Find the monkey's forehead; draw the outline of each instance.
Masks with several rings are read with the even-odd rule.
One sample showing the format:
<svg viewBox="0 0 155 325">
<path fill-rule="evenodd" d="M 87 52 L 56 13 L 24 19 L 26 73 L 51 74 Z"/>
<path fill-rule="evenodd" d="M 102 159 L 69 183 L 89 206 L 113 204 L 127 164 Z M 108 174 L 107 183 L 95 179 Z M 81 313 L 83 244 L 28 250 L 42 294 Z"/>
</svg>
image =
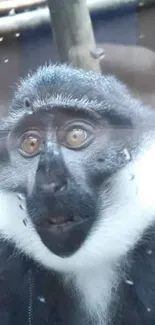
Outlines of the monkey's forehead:
<svg viewBox="0 0 155 325">
<path fill-rule="evenodd" d="M 36 72 L 28 75 L 25 79 L 21 80 L 16 92 L 15 97 L 19 99 L 27 96 L 31 98 L 40 98 L 40 99 L 56 95 L 63 95 L 67 97 L 77 98 L 80 99 L 86 96 L 90 101 L 96 99 L 99 101 L 102 101 L 107 98 L 112 97 L 117 97 L 126 93 L 127 98 L 127 91 L 124 86 L 117 81 L 114 77 L 109 76 L 103 76 L 97 73 L 84 71 L 80 69 L 76 69 L 70 66 L 66 65 L 47 65 L 38 68 Z"/>
<path fill-rule="evenodd" d="M 24 108 L 23 104 L 24 98 L 28 97 L 31 103 L 38 107 L 44 106 L 45 107 L 49 104 L 52 109 L 53 105 L 58 107 L 63 105 L 68 107 L 72 106 L 90 110 L 92 108 L 93 112 L 98 112 L 100 113 L 114 111 L 120 115 L 122 114 L 132 119 L 132 115 L 140 114 L 143 109 L 142 105 L 131 97 L 125 85 L 120 82 L 113 76 L 106 76 L 93 72 L 74 68 L 68 65 L 53 65 L 49 64 L 38 68 L 36 72 L 30 74 L 20 82 L 12 102 L 12 109 L 16 110 L 23 110 Z"/>
</svg>

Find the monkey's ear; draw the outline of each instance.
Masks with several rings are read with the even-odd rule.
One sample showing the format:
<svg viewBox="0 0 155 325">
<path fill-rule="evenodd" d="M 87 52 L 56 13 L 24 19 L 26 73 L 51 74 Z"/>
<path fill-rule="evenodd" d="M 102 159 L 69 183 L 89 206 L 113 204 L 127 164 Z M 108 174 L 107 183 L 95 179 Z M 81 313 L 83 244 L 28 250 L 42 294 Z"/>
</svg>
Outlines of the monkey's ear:
<svg viewBox="0 0 155 325">
<path fill-rule="evenodd" d="M 33 108 L 31 99 L 29 97 L 25 97 L 23 100 L 24 111 L 25 109 L 27 114 L 32 114 L 33 112 Z"/>
<path fill-rule="evenodd" d="M 31 102 L 29 98 L 27 97 L 25 97 L 23 101 L 24 105 L 25 108 L 29 109 L 31 106 Z"/>
</svg>

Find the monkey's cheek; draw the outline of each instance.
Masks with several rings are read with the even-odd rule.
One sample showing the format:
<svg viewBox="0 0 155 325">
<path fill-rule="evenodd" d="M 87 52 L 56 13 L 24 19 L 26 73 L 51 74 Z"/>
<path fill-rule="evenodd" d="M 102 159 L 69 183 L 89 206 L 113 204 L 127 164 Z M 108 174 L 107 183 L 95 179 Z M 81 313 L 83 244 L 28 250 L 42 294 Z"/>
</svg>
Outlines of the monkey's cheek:
<svg viewBox="0 0 155 325">
<path fill-rule="evenodd" d="M 42 241 L 47 248 L 52 252 L 57 255 L 61 257 L 67 257 L 75 253 L 80 247 L 86 239 L 88 234 L 91 227 L 91 221 L 90 219 L 86 219 L 76 223 L 70 223 L 63 225 L 57 225 L 45 227 L 37 227 L 36 229 Z"/>
</svg>

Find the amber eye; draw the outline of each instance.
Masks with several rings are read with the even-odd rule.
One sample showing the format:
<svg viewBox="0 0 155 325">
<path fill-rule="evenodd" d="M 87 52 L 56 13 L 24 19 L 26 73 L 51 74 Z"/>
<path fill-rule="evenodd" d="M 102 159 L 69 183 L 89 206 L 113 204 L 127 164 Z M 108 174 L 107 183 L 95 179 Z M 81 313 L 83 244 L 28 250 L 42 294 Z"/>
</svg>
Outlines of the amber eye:
<svg viewBox="0 0 155 325">
<path fill-rule="evenodd" d="M 81 146 L 85 141 L 87 138 L 87 132 L 85 130 L 78 128 L 80 129 L 76 128 L 72 130 L 67 133 L 66 140 L 66 145 L 67 145 L 74 148 Z"/>
<path fill-rule="evenodd" d="M 38 136 L 34 135 L 32 135 L 28 134 L 22 141 L 20 147 L 21 151 L 27 155 L 31 156 L 29 155 L 35 155 L 39 152 L 40 148 L 40 140 Z"/>
</svg>

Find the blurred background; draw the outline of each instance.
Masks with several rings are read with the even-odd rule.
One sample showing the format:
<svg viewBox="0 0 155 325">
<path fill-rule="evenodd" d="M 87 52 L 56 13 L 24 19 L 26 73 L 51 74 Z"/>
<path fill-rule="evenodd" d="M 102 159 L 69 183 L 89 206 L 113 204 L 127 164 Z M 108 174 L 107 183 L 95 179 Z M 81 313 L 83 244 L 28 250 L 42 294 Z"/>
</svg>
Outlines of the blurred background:
<svg viewBox="0 0 155 325">
<path fill-rule="evenodd" d="M 101 69 L 103 73 L 115 74 L 118 78 L 126 83 L 134 94 L 142 99 L 145 103 L 155 107 L 155 0 L 87 0 L 87 5 L 90 15 L 97 45 L 102 48 L 104 53 L 100 58 Z M 53 37 L 53 30 L 51 26 L 51 21 L 48 3 L 44 0 L 0 0 L 0 104 L 0 115 L 5 114 L 7 112 L 14 88 L 19 79 L 30 71 L 34 71 L 38 66 L 50 61 L 54 63 L 59 60 L 56 43 Z"/>
</svg>

